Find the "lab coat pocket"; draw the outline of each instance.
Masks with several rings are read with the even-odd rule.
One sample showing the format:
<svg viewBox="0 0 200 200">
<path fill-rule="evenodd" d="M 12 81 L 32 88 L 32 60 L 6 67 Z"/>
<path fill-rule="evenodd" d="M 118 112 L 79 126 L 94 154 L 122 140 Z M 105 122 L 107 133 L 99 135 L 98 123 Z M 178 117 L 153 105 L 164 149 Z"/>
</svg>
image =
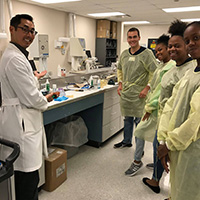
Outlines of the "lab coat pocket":
<svg viewBox="0 0 200 200">
<path fill-rule="evenodd" d="M 23 108 L 22 111 L 23 109 L 23 116 L 25 132 L 38 132 L 42 127 L 42 113 L 40 111 L 32 109 Z"/>
<path fill-rule="evenodd" d="M 1 124 L 2 128 L 2 132 L 1 134 L 6 137 L 5 138 L 13 140 L 13 137 L 17 135 L 18 135 L 17 138 L 21 138 L 22 136 L 23 129 L 22 124 L 23 119 L 22 118 L 22 112 L 20 104 L 18 99 L 16 98 L 12 98 L 10 99 L 6 99 L 6 102 L 3 102 L 1 110 L 1 119 L 2 117 Z M 11 138 L 8 138 L 9 137 Z"/>
</svg>

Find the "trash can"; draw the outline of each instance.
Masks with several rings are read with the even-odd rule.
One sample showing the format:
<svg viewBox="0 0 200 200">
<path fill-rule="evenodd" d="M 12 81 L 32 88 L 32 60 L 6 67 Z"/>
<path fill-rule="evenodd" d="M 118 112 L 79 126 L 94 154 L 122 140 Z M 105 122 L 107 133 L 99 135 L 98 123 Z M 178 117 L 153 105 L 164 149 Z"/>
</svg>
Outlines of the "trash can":
<svg viewBox="0 0 200 200">
<path fill-rule="evenodd" d="M 79 147 L 83 145 L 88 142 L 88 130 L 86 125 L 84 121 L 80 116 L 73 115 L 68 117 L 67 117 L 49 125 L 49 126 L 45 128 L 47 136 L 47 140 L 49 145 L 54 146 L 67 150 L 67 158 L 71 158 L 73 156 L 78 153 Z"/>
<path fill-rule="evenodd" d="M 14 176 L 14 169 L 13 165 L 14 161 L 18 158 L 20 152 L 20 148 L 18 144 L 7 140 L 3 139 L 0 138 L 0 145 L 4 145 L 13 149 L 12 153 L 6 158 L 5 157 L 5 161 L 1 160 L 0 161 L 0 200 L 15 200 L 15 195 Z"/>
</svg>

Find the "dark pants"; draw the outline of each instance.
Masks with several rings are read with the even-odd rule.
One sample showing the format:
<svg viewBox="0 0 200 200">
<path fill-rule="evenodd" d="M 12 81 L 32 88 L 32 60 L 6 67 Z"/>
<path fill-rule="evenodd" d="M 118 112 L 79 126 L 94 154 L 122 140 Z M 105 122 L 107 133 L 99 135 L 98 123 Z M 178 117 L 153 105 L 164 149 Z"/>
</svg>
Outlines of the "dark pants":
<svg viewBox="0 0 200 200">
<path fill-rule="evenodd" d="M 38 189 L 39 177 L 39 173 L 37 169 L 36 171 L 32 172 L 27 172 L 29 173 L 19 171 L 15 171 L 14 175 L 15 177 L 15 184 L 16 200 L 38 200 Z"/>
<path fill-rule="evenodd" d="M 153 143 L 153 147 L 154 161 L 154 165 L 153 176 L 152 178 L 157 181 L 159 181 L 161 178 L 164 171 L 164 169 L 160 160 L 157 155 L 157 151 L 159 144 L 158 140 L 157 139 L 157 130 L 156 132 Z"/>
</svg>

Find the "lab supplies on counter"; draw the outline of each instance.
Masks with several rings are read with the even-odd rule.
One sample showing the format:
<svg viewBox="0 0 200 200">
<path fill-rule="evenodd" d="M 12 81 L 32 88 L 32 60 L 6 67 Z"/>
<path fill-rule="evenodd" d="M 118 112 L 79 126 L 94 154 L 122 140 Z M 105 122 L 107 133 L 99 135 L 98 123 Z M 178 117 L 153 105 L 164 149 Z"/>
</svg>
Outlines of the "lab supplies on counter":
<svg viewBox="0 0 200 200">
<path fill-rule="evenodd" d="M 64 96 L 60 96 L 57 98 L 53 100 L 56 101 L 63 101 L 68 99 L 68 97 Z"/>
</svg>

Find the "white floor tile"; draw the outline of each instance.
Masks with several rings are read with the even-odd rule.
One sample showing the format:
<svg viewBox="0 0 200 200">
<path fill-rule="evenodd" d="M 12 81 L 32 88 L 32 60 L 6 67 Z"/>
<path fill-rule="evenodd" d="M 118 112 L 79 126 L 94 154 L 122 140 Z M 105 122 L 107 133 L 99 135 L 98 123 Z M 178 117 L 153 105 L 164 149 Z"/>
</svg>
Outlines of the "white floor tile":
<svg viewBox="0 0 200 200">
<path fill-rule="evenodd" d="M 85 145 L 80 148 L 78 154 L 67 160 L 67 171 L 68 179 L 58 188 L 52 192 L 47 192 L 43 190 L 39 193 L 39 199 L 42 200 L 153 200 L 164 200 L 168 194 L 168 189 L 169 175 L 165 173 L 164 174 L 160 183 L 161 190 L 160 194 L 155 194 L 146 186 L 142 182 L 142 177 L 147 177 L 151 178 L 153 171 L 146 168 L 145 164 L 152 162 L 153 157 L 152 152 L 152 143 L 146 142 L 145 149 L 145 153 L 143 159 L 144 166 L 139 173 L 132 177 L 125 176 L 124 173 L 129 167 L 133 159 L 135 144 L 130 148 L 116 149 L 112 148 L 114 143 L 121 141 L 122 137 L 122 132 L 108 141 L 99 148 L 97 148 Z"/>
</svg>

